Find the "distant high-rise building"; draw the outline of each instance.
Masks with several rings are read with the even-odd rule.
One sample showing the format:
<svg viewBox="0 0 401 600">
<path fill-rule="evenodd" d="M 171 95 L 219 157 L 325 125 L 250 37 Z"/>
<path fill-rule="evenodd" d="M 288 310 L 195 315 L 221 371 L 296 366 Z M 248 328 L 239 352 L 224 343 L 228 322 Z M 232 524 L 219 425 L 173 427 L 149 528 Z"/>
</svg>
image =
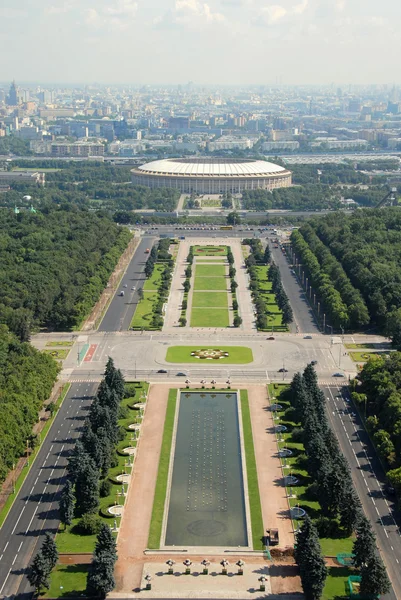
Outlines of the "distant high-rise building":
<svg viewBox="0 0 401 600">
<path fill-rule="evenodd" d="M 13 81 L 10 87 L 9 94 L 7 98 L 7 105 L 12 106 L 16 106 L 19 104 L 18 91 L 15 81 Z"/>
</svg>

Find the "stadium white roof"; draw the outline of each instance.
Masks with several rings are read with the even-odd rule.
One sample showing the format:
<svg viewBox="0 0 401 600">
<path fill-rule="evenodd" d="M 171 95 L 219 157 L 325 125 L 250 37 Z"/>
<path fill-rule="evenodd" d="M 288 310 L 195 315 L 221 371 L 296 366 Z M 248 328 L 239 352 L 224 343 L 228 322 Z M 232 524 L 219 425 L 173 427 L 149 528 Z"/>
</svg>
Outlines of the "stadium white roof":
<svg viewBox="0 0 401 600">
<path fill-rule="evenodd" d="M 266 161 L 258 160 L 249 160 L 215 159 L 187 159 L 181 158 L 179 159 L 165 159 L 150 162 L 138 167 L 139 170 L 146 172 L 155 174 L 199 176 L 262 176 L 286 171 L 286 169 L 278 165 Z"/>
</svg>

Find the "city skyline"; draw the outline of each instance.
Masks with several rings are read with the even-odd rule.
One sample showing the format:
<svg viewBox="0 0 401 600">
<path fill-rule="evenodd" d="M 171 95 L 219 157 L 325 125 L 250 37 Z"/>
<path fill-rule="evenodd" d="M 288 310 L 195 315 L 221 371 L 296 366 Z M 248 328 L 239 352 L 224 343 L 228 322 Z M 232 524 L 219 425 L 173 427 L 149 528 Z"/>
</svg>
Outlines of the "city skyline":
<svg viewBox="0 0 401 600">
<path fill-rule="evenodd" d="M 399 45 L 398 22 L 401 16 L 401 6 L 393 0 L 386 0 L 380 4 L 367 0 L 363 3 L 363 14 L 358 0 L 329 0 L 323 4 L 317 0 L 279 0 L 264 4 L 253 0 L 149 0 L 115 0 L 104 2 L 68 0 L 58 3 L 53 0 L 25 0 L 17 9 L 10 0 L 5 0 L 0 11 L 3 27 L 0 43 L 0 76 L 2 80 L 61 82 L 68 84 L 144 84 L 165 85 L 184 84 L 191 81 L 199 85 L 259 85 L 398 84 L 395 78 Z"/>
</svg>

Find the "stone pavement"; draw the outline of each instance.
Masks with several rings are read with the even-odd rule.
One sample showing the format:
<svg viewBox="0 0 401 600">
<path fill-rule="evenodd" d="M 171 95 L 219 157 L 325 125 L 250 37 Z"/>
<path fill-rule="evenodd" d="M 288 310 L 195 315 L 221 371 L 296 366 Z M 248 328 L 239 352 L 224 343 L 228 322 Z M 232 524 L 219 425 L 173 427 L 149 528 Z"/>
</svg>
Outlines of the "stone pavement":
<svg viewBox="0 0 401 600">
<path fill-rule="evenodd" d="M 143 569 L 141 590 L 135 590 L 135 597 L 158 598 L 226 598 L 235 599 L 262 598 L 271 593 L 271 588 L 268 565 L 250 564 L 246 563 L 244 567 L 244 574 L 241 576 L 237 574 L 237 568 L 234 561 L 227 567 L 227 575 L 222 575 L 222 568 L 218 559 L 210 563 L 208 575 L 202 575 L 202 565 L 194 563 L 191 568 L 191 575 L 184 575 L 185 567 L 177 561 L 173 575 L 167 575 L 167 568 L 165 563 L 145 563 Z M 260 592 L 258 578 L 262 576 L 266 576 L 265 592 Z M 151 577 L 152 590 L 144 590 L 146 583 L 144 578 L 148 573 Z"/>
</svg>

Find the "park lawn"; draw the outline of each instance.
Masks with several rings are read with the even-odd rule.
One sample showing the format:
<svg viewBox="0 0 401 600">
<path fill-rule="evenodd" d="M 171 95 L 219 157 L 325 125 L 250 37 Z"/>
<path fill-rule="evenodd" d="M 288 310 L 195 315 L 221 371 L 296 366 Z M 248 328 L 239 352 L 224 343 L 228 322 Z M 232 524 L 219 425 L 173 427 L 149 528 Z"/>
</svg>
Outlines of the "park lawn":
<svg viewBox="0 0 401 600">
<path fill-rule="evenodd" d="M 46 343 L 46 347 L 60 347 L 58 346 L 65 347 L 69 347 L 73 346 L 74 342 L 70 341 L 51 341 Z"/>
<path fill-rule="evenodd" d="M 355 351 L 357 352 L 349 352 L 350 357 L 351 357 L 354 362 L 366 362 L 370 358 L 375 356 L 379 356 L 377 352 L 361 352 Z"/>
<path fill-rule="evenodd" d="M 133 317 L 130 326 L 131 328 L 138 327 L 150 328 L 150 323 L 152 319 L 153 315 L 153 310 L 154 304 L 158 303 L 158 294 L 154 292 L 145 292 L 142 300 L 138 303 Z"/>
<path fill-rule="evenodd" d="M 354 570 L 347 567 L 329 567 L 328 570 L 328 577 L 327 577 L 321 600 L 338 600 L 341 598 L 349 598 L 349 596 L 346 584 L 349 576 L 355 574 Z"/>
<path fill-rule="evenodd" d="M 263 550 L 263 545 L 262 539 L 264 535 L 263 521 L 262 516 L 259 489 L 256 462 L 254 449 L 253 438 L 247 390 L 241 390 L 240 393 L 244 446 L 248 486 L 248 491 L 251 520 L 252 540 L 253 550 Z"/>
<path fill-rule="evenodd" d="M 144 291 L 157 291 L 160 284 L 161 278 L 161 273 L 165 270 L 165 265 L 160 263 L 156 263 L 152 274 L 150 278 L 146 279 L 145 283 L 143 287 Z"/>
<path fill-rule="evenodd" d="M 165 499 L 168 481 L 168 477 L 171 449 L 177 399 L 177 390 L 171 389 L 169 392 L 164 428 L 155 490 L 148 542 L 148 549 L 158 549 L 160 545 Z"/>
<path fill-rule="evenodd" d="M 45 349 L 44 348 L 43 353 L 51 355 L 54 359 L 63 360 L 67 357 L 70 351 L 70 349 L 66 349 L 54 348 L 52 349 L 48 348 L 50 349 Z"/>
<path fill-rule="evenodd" d="M 89 570 L 89 564 L 72 564 L 66 565 L 62 564 L 58 564 L 52 572 L 50 579 L 50 589 L 40 597 L 49 598 L 60 598 L 77 597 L 85 595 L 87 575 Z"/>
<path fill-rule="evenodd" d="M 197 308 L 228 308 L 228 297 L 227 292 L 193 292 L 192 307 Z"/>
<path fill-rule="evenodd" d="M 205 308 L 192 308 L 191 312 L 191 316 L 190 327 L 229 327 L 229 314 L 227 309 L 217 309 L 213 311 L 208 310 Z"/>
<path fill-rule="evenodd" d="M 226 265 L 222 264 L 215 264 L 211 262 L 200 264 L 196 263 L 195 277 L 223 277 L 227 275 Z"/>
<path fill-rule="evenodd" d="M 201 199 L 201 206 L 204 207 L 221 207 L 221 199 L 218 198 L 214 199 L 209 198 L 207 199 Z"/>
<path fill-rule="evenodd" d="M 311 518 L 316 520 L 320 515 L 320 506 L 318 502 L 310 499 L 306 496 L 307 487 L 313 482 L 305 469 L 303 463 L 299 463 L 299 459 L 304 453 L 304 448 L 302 443 L 292 441 L 291 431 L 300 425 L 286 419 L 285 414 L 286 409 L 290 407 L 290 403 L 285 397 L 285 393 L 289 386 L 285 384 L 268 384 L 268 390 L 271 401 L 280 404 L 283 408 L 275 413 L 280 418 L 274 420 L 275 425 L 281 424 L 286 426 L 288 430 L 281 434 L 283 441 L 277 443 L 280 449 L 285 448 L 292 450 L 293 454 L 285 459 L 286 463 L 289 467 L 286 471 L 299 478 L 299 484 L 292 486 L 292 491 L 297 496 L 289 499 L 290 507 L 297 506 L 306 510 Z M 320 538 L 323 556 L 335 556 L 340 553 L 347 553 L 351 552 L 353 543 L 353 537 L 339 537 L 329 538 Z M 303 522 L 299 518 L 298 523 Z"/>
<path fill-rule="evenodd" d="M 92 553 L 94 549 L 97 535 L 82 535 L 74 531 L 74 527 L 78 522 L 80 518 L 75 518 L 70 526 L 67 526 L 66 531 L 61 524 L 60 528 L 56 536 L 56 543 L 58 552 L 63 554 L 80 553 Z"/>
<path fill-rule="evenodd" d="M 197 277 L 197 275 L 195 279 L 194 290 L 199 290 L 228 290 L 229 279 L 224 277 Z"/>
<path fill-rule="evenodd" d="M 196 245 L 192 247 L 194 255 L 199 256 L 227 256 L 227 246 L 216 246 L 210 245 L 202 246 Z"/>
<path fill-rule="evenodd" d="M 371 343 L 345 343 L 344 346 L 348 349 L 373 349 L 375 348 L 375 344 Z"/>
<path fill-rule="evenodd" d="M 195 347 L 193 346 L 173 346 L 168 348 L 165 361 L 173 363 L 193 363 L 209 365 L 218 364 L 247 364 L 253 362 L 253 354 L 251 349 L 247 347 L 237 346 L 207 346 L 207 350 L 220 350 L 223 352 L 228 352 L 230 356 L 214 360 L 200 359 L 190 355 L 192 351 L 202 349 L 202 346 Z"/>
</svg>

